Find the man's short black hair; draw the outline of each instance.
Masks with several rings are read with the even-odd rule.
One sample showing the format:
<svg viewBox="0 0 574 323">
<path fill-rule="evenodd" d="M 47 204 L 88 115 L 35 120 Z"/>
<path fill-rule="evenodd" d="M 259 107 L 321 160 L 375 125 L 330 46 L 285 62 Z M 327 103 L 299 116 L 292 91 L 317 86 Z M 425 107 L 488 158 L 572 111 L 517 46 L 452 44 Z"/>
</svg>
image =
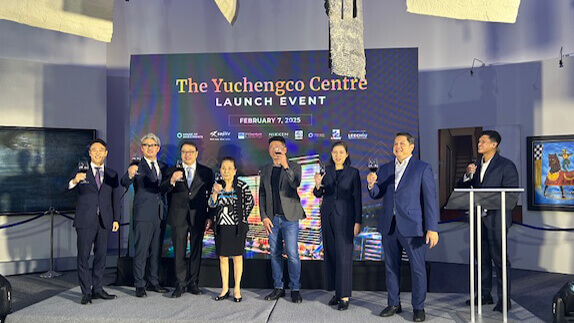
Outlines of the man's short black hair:
<svg viewBox="0 0 574 323">
<path fill-rule="evenodd" d="M 410 133 L 406 132 L 398 132 L 397 134 L 396 132 L 395 138 L 399 136 L 405 136 L 407 139 L 410 145 L 414 145 L 415 143 L 415 138 Z"/>
<path fill-rule="evenodd" d="M 491 130 L 483 130 L 480 136 L 481 137 L 484 135 L 488 136 L 491 141 L 493 141 L 497 142 L 498 145 L 496 146 L 500 146 L 501 140 L 501 136 L 497 131 Z"/>
<path fill-rule="evenodd" d="M 98 138 L 94 139 L 89 145 L 90 150 L 91 149 L 92 145 L 96 143 L 100 143 L 102 145 L 107 149 L 107 144 L 104 140 L 100 138 Z"/>
<path fill-rule="evenodd" d="M 198 151 L 198 147 L 196 143 L 190 140 L 184 140 L 186 141 L 182 141 L 180 145 L 180 152 L 181 150 L 182 149 L 184 145 L 189 145 L 193 146 L 196 150 L 197 151 Z"/>
<path fill-rule="evenodd" d="M 270 143 L 274 141 L 278 141 L 280 142 L 284 144 L 282 145 L 286 145 L 286 141 L 284 137 L 282 136 L 275 136 L 271 137 L 268 141 L 268 144 L 272 144 Z"/>
</svg>

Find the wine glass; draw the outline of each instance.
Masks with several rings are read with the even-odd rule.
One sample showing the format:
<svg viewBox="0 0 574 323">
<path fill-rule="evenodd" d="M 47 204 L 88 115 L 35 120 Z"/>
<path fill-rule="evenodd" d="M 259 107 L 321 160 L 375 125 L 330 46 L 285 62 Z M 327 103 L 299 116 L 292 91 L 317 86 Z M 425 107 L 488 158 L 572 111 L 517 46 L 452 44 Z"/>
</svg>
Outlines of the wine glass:
<svg viewBox="0 0 574 323">
<path fill-rule="evenodd" d="M 324 175 L 326 171 L 325 170 L 325 165 L 322 163 L 320 163 L 319 168 L 319 173 L 322 177 Z"/>
<path fill-rule="evenodd" d="M 87 173 L 90 168 L 89 162 L 85 160 L 80 160 L 78 163 L 78 172 L 81 173 L 87 174 Z M 81 184 L 88 184 L 89 182 L 85 179 L 84 179 L 79 182 Z"/>
<path fill-rule="evenodd" d="M 178 159 L 176 163 L 176 170 L 179 171 L 183 172 L 185 175 L 185 171 L 182 160 L 180 159 Z M 178 178 L 178 182 L 184 182 L 184 177 L 182 176 L 179 180 Z"/>
<path fill-rule="evenodd" d="M 130 166 L 136 165 L 134 166 L 139 166 L 141 158 L 138 154 L 134 154 L 131 159 Z M 138 168 L 138 169 L 134 175 L 136 176 L 139 175 L 139 167 Z"/>
<path fill-rule="evenodd" d="M 368 163 L 368 167 L 371 172 L 376 173 L 379 167 L 378 160 L 375 158 L 369 158 Z"/>
<path fill-rule="evenodd" d="M 222 175 L 219 172 L 215 174 L 215 181 L 216 183 L 222 185 L 220 186 L 225 187 L 225 182 Z"/>
</svg>

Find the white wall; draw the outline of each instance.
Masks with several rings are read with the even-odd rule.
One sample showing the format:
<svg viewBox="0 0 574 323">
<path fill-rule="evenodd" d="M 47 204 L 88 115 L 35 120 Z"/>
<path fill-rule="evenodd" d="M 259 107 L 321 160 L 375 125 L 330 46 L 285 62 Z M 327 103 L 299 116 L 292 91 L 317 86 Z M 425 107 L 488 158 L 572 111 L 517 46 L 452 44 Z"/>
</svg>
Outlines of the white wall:
<svg viewBox="0 0 574 323">
<path fill-rule="evenodd" d="M 107 113 L 106 98 L 106 44 L 84 38 L 36 28 L 0 20 L 0 93 L 0 126 L 19 126 L 81 128 L 97 129 L 98 133 L 105 138 Z M 47 216 L 20 226 L 0 230 L 0 274 L 10 274 L 48 270 L 50 220 Z M 76 234 L 70 221 L 58 216 L 55 219 L 54 244 L 54 255 L 61 260 L 55 264 L 59 270 L 75 268 L 76 242 Z M 30 216 L 0 216 L 0 225 L 18 222 L 30 218 Z"/>
<path fill-rule="evenodd" d="M 485 129 L 500 130 L 502 137 L 501 154 L 510 157 L 516 164 L 519 171 L 521 187 L 526 189 L 527 169 L 526 136 L 571 134 L 574 129 L 571 115 L 574 110 L 573 91 L 574 59 L 568 57 L 564 62 L 564 68 L 558 68 L 558 61 L 554 59 L 535 62 L 478 68 L 472 78 L 466 69 L 425 72 L 420 72 L 419 115 L 421 142 L 421 157 L 431 163 L 434 170 L 438 169 L 438 129 L 481 126 Z M 574 273 L 574 232 L 542 232 L 514 225 L 509 232 L 509 255 L 512 266 L 518 268 L 565 273 Z M 428 254 L 431 260 L 459 263 L 468 263 L 468 228 L 459 224 L 441 225 L 441 244 Z M 569 228 L 574 228 L 574 214 L 566 212 L 543 212 L 527 210 L 526 196 L 522 196 L 523 222 L 530 225 Z"/>
</svg>

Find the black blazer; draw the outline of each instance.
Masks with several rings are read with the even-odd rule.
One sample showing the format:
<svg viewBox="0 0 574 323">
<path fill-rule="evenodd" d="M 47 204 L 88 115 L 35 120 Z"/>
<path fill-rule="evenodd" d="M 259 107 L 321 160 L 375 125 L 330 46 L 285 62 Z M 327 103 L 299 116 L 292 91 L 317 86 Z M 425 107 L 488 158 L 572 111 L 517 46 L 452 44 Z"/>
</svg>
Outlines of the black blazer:
<svg viewBox="0 0 574 323">
<path fill-rule="evenodd" d="M 133 221 L 155 221 L 164 219 L 165 194 L 161 193 L 160 186 L 162 179 L 166 176 L 167 168 L 166 164 L 156 160 L 156 167 L 159 167 L 161 178 L 152 179 L 153 176 L 152 171 L 145 159 L 142 159 L 139 164 L 138 172 L 139 174 L 130 179 L 127 171 L 123 176 L 120 182 L 126 189 L 133 183 L 135 193 L 133 207 Z"/>
<path fill-rule="evenodd" d="M 325 175 L 322 181 L 323 186 L 318 189 L 315 187 L 312 193 L 317 197 L 323 197 L 320 210 L 322 216 L 328 216 L 335 208 L 340 215 L 352 217 L 355 223 L 362 223 L 362 205 L 361 182 L 359 172 L 356 168 L 349 166 L 344 167 L 337 182 L 335 166 L 330 165 L 325 167 Z"/>
<path fill-rule="evenodd" d="M 469 187 L 480 188 L 517 188 L 519 185 L 519 179 L 517 169 L 514 163 L 510 160 L 495 153 L 487 168 L 482 183 L 480 180 L 480 174 L 482 166 L 482 157 L 478 163 L 476 171 L 472 179 L 465 182 L 463 181 L 464 177 L 459 180 L 458 187 L 469 188 Z M 487 217 L 485 220 L 485 225 L 490 228 L 499 227 L 500 219 L 500 211 L 496 210 L 489 210 L 487 213 Z M 512 220 L 510 209 L 506 210 L 507 220 L 507 226 L 511 226 Z"/>
<path fill-rule="evenodd" d="M 104 168 L 104 177 L 103 182 L 99 191 L 91 168 L 86 175 L 87 184 L 83 184 L 79 183 L 70 190 L 78 193 L 74 222 L 73 227 L 85 229 L 90 228 L 97 229 L 99 225 L 98 213 L 98 207 L 100 212 L 102 221 L 102 226 L 107 229 L 111 227 L 113 221 L 119 221 L 120 215 L 120 207 L 121 191 L 117 172 L 106 166 Z M 67 184 L 75 177 L 76 173 L 68 179 Z"/>
<path fill-rule="evenodd" d="M 161 191 L 167 193 L 168 209 L 168 213 L 167 224 L 174 226 L 187 226 L 188 223 L 194 226 L 205 226 L 205 220 L 209 218 L 213 219 L 213 209 L 208 208 L 208 199 L 214 183 L 214 174 L 211 169 L 196 162 L 196 169 L 193 181 L 190 188 L 187 187 L 187 180 L 184 173 L 183 182 L 177 182 L 173 187 L 170 182 L 172 175 L 176 170 L 174 166 L 168 169 L 160 187 Z"/>
</svg>

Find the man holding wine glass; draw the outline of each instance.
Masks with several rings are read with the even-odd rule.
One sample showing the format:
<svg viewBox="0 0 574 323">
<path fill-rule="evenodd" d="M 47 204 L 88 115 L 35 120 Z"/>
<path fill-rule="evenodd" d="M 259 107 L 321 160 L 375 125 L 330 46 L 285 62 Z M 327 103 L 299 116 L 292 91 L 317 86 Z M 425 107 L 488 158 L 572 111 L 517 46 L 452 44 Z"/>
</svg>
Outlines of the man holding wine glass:
<svg viewBox="0 0 574 323">
<path fill-rule="evenodd" d="M 276 300 L 285 295 L 283 280 L 283 243 L 285 247 L 285 251 L 288 259 L 288 267 L 292 302 L 301 304 L 302 300 L 300 293 L 300 282 L 301 266 L 298 248 L 299 220 L 306 218 L 297 190 L 301 182 L 301 166 L 297 163 L 288 161 L 286 155 L 287 149 L 285 139 L 279 135 L 269 139 L 269 154 L 273 162 L 260 168 L 260 186 L 259 195 L 261 219 L 269 240 L 272 274 L 274 285 L 274 290 L 264 300 Z"/>
<path fill-rule="evenodd" d="M 78 253 L 77 257 L 78 275 L 82 294 L 81 305 L 92 303 L 92 299 L 115 299 L 115 295 L 109 294 L 102 288 L 108 240 L 110 229 L 115 232 L 119 227 L 121 193 L 119 187 L 119 181 L 117 172 L 104 165 L 104 161 L 108 154 L 106 142 L 101 139 L 96 139 L 90 143 L 89 150 L 90 164 L 80 164 L 77 172 L 68 182 L 68 191 L 74 191 L 78 195 L 73 227 L 77 230 L 77 247 Z M 91 274 L 89 260 L 92 247 L 94 251 L 93 268 Z"/>
<path fill-rule="evenodd" d="M 400 271 L 402 250 L 405 250 L 409 258 L 412 276 L 412 293 L 413 321 L 420 322 L 425 321 L 424 303 L 426 296 L 427 277 L 425 264 L 426 252 L 425 242 L 432 249 L 438 242 L 438 210 L 436 198 L 436 186 L 430 165 L 422 161 L 412 158 L 414 147 L 415 139 L 410 133 L 400 132 L 395 135 L 393 150 L 395 159 L 384 165 L 376 172 L 369 173 L 367 177 L 369 195 L 374 199 L 383 198 L 383 213 L 379 216 L 378 229 L 382 236 L 382 241 L 385 255 L 386 283 L 388 294 L 388 305 L 379 315 L 383 317 L 391 316 L 402 311 L 399 294 Z M 370 163 L 369 168 L 374 171 L 378 165 Z"/>
<path fill-rule="evenodd" d="M 134 247 L 133 266 L 134 284 L 137 297 L 146 297 L 146 285 L 148 290 L 163 294 L 169 290 L 159 285 L 159 269 L 163 227 L 162 223 L 165 217 L 165 207 L 164 194 L 160 192 L 160 184 L 167 171 L 167 165 L 157 160 L 157 155 L 161 146 L 161 141 L 154 133 L 148 133 L 141 138 L 141 148 L 144 158 L 140 159 L 136 154 L 132 159 L 132 163 L 121 179 L 121 185 L 127 189 L 132 183 L 134 188 L 133 217 Z M 150 267 L 146 278 L 146 265 Z"/>
<path fill-rule="evenodd" d="M 161 191 L 167 193 L 168 207 L 167 223 L 172 227 L 172 240 L 174 251 L 174 264 L 177 283 L 171 298 L 179 298 L 185 290 L 195 295 L 203 293 L 198 286 L 204 232 L 212 225 L 213 209 L 208 208 L 208 198 L 214 183 L 214 175 L 211 169 L 197 162 L 198 152 L 198 147 L 193 141 L 185 141 L 180 145 L 181 161 L 177 162 L 176 166 L 169 169 L 161 185 Z M 189 267 L 186 267 L 185 259 L 188 233 L 190 234 L 190 256 Z"/>
</svg>

